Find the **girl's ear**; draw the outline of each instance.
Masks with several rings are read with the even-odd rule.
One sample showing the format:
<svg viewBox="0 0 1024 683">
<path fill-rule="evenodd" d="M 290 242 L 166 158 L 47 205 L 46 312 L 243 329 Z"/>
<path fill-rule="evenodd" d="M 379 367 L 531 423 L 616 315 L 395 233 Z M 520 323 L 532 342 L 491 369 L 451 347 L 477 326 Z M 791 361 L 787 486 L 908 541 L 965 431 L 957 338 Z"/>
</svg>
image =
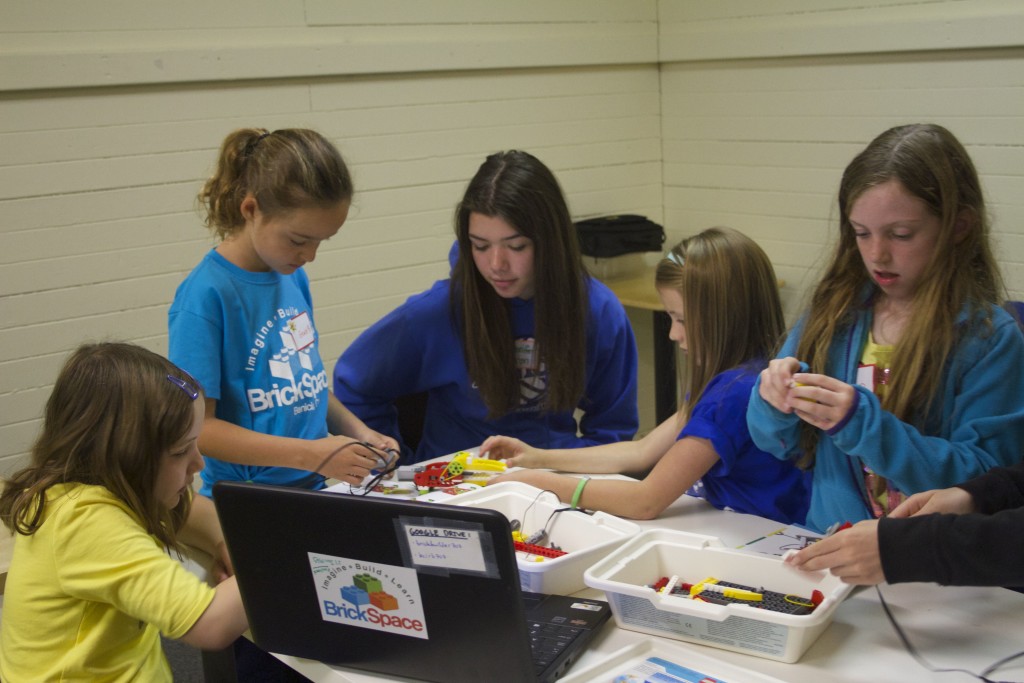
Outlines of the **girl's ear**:
<svg viewBox="0 0 1024 683">
<path fill-rule="evenodd" d="M 246 222 L 254 221 L 259 208 L 257 200 L 253 194 L 247 192 L 240 205 L 240 211 L 243 218 Z"/>
<path fill-rule="evenodd" d="M 957 216 L 954 223 L 954 243 L 959 244 L 969 235 L 975 224 L 973 211 L 964 208 Z"/>
</svg>

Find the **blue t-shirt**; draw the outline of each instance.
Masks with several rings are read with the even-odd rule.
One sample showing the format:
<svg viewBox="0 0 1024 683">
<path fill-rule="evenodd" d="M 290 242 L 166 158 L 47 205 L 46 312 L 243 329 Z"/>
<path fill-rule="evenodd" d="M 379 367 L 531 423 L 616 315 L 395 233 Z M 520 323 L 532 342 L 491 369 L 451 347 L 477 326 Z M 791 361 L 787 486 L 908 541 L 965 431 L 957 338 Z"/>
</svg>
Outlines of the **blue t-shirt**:
<svg viewBox="0 0 1024 683">
<path fill-rule="evenodd" d="M 318 338 L 313 321 L 308 278 L 302 268 L 289 276 L 274 272 L 253 272 L 238 268 L 212 249 L 178 288 L 169 312 L 169 359 L 190 373 L 202 384 L 207 397 L 217 401 L 216 417 L 252 431 L 279 436 L 309 439 L 326 438 L 329 381 L 318 350 Z M 201 494 L 209 496 L 213 482 L 220 480 L 254 481 L 271 484 L 323 488 L 323 476 L 296 469 L 240 465 L 206 457 Z"/>
<path fill-rule="evenodd" d="M 751 363 L 720 373 L 710 381 L 678 438 L 699 437 L 710 441 L 719 459 L 693 488 L 690 493 L 704 498 L 715 507 L 762 516 L 788 524 L 803 524 L 808 510 L 811 488 L 811 474 L 798 469 L 789 461 L 780 460 L 758 448 L 753 442 L 747 425 L 746 414 L 752 388 L 764 366 Z"/>
</svg>

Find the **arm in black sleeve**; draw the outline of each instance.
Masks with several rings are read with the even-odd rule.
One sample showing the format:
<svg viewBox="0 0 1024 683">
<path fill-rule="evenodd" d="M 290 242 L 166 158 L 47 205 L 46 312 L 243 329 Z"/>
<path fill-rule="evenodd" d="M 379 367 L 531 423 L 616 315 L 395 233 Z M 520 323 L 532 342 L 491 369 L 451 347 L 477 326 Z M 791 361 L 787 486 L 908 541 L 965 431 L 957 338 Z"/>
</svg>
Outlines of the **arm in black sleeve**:
<svg viewBox="0 0 1024 683">
<path fill-rule="evenodd" d="M 972 495 L 977 513 L 992 514 L 1000 511 L 1024 507 L 1024 461 L 1013 466 L 994 468 L 983 474 L 957 486 Z"/>
<path fill-rule="evenodd" d="M 882 518 L 878 528 L 880 552 L 884 574 L 889 583 L 917 581 L 935 582 L 946 585 L 1024 586 L 1024 543 L 1019 542 L 1024 535 L 1024 506 L 985 515 L 978 513 L 960 515 L 936 514 L 900 519 Z"/>
</svg>

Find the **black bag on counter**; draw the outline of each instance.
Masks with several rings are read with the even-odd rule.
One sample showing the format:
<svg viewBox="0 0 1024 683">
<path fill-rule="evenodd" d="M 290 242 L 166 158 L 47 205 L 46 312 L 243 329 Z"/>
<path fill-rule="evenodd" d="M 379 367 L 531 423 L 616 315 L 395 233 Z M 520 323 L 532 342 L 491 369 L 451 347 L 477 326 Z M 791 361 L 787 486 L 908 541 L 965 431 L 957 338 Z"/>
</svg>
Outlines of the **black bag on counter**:
<svg viewBox="0 0 1024 683">
<path fill-rule="evenodd" d="M 665 240 L 665 233 L 661 226 L 640 215 L 623 214 L 612 216 L 607 216 L 583 220 L 575 223 L 582 253 L 588 256 L 602 258 L 614 257 L 629 253 L 653 251 L 660 251 Z"/>
</svg>

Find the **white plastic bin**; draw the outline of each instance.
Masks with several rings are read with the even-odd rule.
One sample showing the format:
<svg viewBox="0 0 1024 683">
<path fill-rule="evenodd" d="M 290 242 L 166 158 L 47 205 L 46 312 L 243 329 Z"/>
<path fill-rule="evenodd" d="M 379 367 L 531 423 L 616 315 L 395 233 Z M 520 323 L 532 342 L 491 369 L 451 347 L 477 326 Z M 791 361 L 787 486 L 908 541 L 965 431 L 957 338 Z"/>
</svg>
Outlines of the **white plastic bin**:
<svg viewBox="0 0 1024 683">
<path fill-rule="evenodd" d="M 785 662 L 796 662 L 829 624 L 839 603 L 849 594 L 851 587 L 826 572 L 803 573 L 786 565 L 778 557 L 762 556 L 725 548 L 718 538 L 671 530 L 657 529 L 643 532 L 586 570 L 583 579 L 588 586 L 604 591 L 618 625 L 625 629 L 717 647 Z M 825 598 L 810 615 L 794 615 L 757 608 L 746 604 L 711 604 L 679 596 L 662 594 L 649 587 L 661 577 L 678 576 L 680 581 L 695 584 L 708 577 L 776 592 L 809 598 L 815 590 L 821 591 Z"/>
<path fill-rule="evenodd" d="M 503 482 L 452 497 L 448 504 L 474 506 L 497 510 L 511 520 L 516 519 L 520 521 L 523 533 L 527 536 L 545 527 L 549 535 L 548 545 L 553 544 L 566 551 L 566 555 L 534 563 L 523 557 L 518 558 L 521 588 L 533 592 L 568 595 L 587 588 L 583 578 L 583 570 L 641 531 L 637 524 L 603 512 L 585 513 L 578 511 L 567 511 L 553 514 L 556 509 L 569 507 L 552 494 L 521 482 Z"/>
</svg>

